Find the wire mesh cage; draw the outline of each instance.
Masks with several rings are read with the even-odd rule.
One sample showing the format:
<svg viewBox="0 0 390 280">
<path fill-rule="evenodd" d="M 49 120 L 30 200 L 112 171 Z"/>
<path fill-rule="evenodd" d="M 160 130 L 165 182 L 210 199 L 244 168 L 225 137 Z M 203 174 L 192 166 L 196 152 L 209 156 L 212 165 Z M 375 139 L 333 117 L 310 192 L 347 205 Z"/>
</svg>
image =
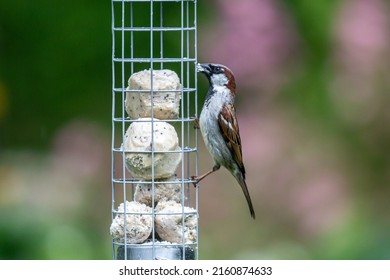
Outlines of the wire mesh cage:
<svg viewBox="0 0 390 280">
<path fill-rule="evenodd" d="M 197 77 L 195 67 L 197 60 L 197 51 L 196 0 L 112 0 L 112 185 L 112 223 L 110 229 L 112 237 L 112 251 L 113 259 L 198 259 L 198 189 L 193 187 L 192 175 L 198 175 L 198 160 L 197 156 L 198 138 L 193 121 L 198 112 L 197 101 Z"/>
</svg>

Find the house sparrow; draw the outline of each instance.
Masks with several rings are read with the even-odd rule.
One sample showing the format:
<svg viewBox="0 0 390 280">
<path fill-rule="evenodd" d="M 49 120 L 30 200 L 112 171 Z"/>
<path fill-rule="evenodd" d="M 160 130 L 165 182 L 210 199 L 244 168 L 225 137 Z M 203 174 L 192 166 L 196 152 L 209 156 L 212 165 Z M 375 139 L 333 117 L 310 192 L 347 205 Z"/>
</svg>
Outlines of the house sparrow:
<svg viewBox="0 0 390 280">
<path fill-rule="evenodd" d="M 245 180 L 245 168 L 243 164 L 241 142 L 238 124 L 236 117 L 234 105 L 234 99 L 236 91 L 236 86 L 234 77 L 232 71 L 225 66 L 217 64 L 197 64 L 197 71 L 205 74 L 209 81 L 210 85 L 206 98 L 198 123 L 206 146 L 214 160 L 215 164 L 211 170 L 203 175 L 193 178 L 198 182 L 219 169 L 222 164 L 236 179 L 240 185 L 243 191 L 249 207 L 251 217 L 255 220 L 255 214 L 248 189 Z"/>
</svg>

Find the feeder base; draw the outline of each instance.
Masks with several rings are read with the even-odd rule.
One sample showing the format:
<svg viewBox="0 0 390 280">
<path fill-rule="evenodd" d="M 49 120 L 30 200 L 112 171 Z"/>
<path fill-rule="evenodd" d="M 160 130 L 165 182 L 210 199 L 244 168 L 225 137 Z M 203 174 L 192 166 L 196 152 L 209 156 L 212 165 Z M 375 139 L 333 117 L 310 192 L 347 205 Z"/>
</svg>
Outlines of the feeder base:
<svg viewBox="0 0 390 280">
<path fill-rule="evenodd" d="M 195 250 L 190 247 L 185 247 L 185 252 L 183 257 L 183 248 L 181 245 L 173 246 L 155 246 L 153 255 L 153 245 L 144 245 L 136 246 L 132 245 L 127 247 L 127 259 L 130 260 L 195 260 Z M 117 254 L 117 260 L 125 260 L 125 247 L 126 246 L 122 245 L 118 247 Z"/>
</svg>

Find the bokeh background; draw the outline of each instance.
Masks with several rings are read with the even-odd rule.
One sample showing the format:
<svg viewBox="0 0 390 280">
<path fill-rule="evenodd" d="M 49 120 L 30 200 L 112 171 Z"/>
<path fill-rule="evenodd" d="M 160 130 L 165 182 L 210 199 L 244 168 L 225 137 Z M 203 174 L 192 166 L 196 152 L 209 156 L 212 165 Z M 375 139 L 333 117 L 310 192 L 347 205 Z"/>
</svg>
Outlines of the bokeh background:
<svg viewBox="0 0 390 280">
<path fill-rule="evenodd" d="M 234 70 L 238 86 L 237 108 L 249 187 L 257 216 L 255 222 L 250 218 L 242 191 L 225 169 L 209 177 L 200 192 L 200 259 L 390 259 L 390 74 L 390 2 L 385 0 L 199 0 L 198 5 L 198 55 L 201 62 L 220 62 Z M 109 232 L 111 217 L 110 157 L 111 135 L 111 1 L 94 1 L 6 0 L 0 2 L 0 259 L 111 259 L 111 243 Z M 200 150 L 200 172 L 208 170 L 212 162 L 201 141 Z M 207 90 L 206 79 L 199 79 L 200 104 Z"/>
</svg>

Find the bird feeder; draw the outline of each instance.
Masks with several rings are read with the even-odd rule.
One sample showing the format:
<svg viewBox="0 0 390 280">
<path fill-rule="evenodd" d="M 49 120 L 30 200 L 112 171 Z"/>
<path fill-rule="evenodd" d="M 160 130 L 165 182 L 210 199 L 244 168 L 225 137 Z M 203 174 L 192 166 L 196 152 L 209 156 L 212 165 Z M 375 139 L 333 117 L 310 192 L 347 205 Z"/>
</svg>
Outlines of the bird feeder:
<svg viewBox="0 0 390 280">
<path fill-rule="evenodd" d="M 112 0 L 112 222 L 110 228 L 112 239 L 112 259 L 151 260 L 167 259 L 172 260 L 198 259 L 198 191 L 193 185 L 192 175 L 198 175 L 198 160 L 197 156 L 198 132 L 194 129 L 193 116 L 197 116 L 197 80 L 196 69 L 197 55 L 196 0 Z"/>
</svg>

